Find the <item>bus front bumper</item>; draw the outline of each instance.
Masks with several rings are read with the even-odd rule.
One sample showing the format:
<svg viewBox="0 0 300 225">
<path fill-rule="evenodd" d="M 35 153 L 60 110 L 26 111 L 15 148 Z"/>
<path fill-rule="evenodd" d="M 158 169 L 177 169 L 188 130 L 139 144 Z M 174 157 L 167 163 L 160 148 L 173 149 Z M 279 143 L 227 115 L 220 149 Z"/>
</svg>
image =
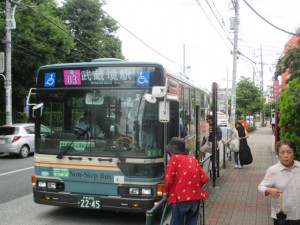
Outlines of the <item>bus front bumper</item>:
<svg viewBox="0 0 300 225">
<path fill-rule="evenodd" d="M 82 194 L 63 192 L 53 192 L 37 190 L 34 187 L 33 192 L 34 203 L 40 204 L 60 206 L 91 209 L 104 210 L 123 212 L 135 212 L 144 213 L 148 210 L 152 208 L 156 203 L 160 201 L 161 197 L 149 198 L 132 198 L 116 196 L 100 196 L 94 195 Z M 92 202 L 93 200 L 96 201 L 96 204 Z"/>
</svg>

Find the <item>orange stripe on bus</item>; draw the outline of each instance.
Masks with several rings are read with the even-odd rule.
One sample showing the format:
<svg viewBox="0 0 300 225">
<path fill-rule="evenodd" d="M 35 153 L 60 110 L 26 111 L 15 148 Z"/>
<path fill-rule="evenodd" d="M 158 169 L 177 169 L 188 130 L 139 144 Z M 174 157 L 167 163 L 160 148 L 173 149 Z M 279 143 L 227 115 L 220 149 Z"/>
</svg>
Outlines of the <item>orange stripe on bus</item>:
<svg viewBox="0 0 300 225">
<path fill-rule="evenodd" d="M 58 163 L 42 162 L 35 162 L 35 164 L 45 165 L 56 166 L 71 166 L 84 167 L 88 167 L 103 168 L 113 168 L 115 169 L 119 167 L 115 166 L 110 166 L 96 165 L 80 164 L 76 164 L 62 163 Z"/>
</svg>

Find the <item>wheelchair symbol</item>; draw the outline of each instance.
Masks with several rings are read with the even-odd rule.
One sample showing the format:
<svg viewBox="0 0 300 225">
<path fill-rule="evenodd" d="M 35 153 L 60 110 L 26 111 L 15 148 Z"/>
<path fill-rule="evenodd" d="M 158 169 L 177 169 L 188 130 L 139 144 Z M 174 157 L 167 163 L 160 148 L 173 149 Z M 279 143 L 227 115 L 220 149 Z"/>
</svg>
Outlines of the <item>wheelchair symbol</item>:
<svg viewBox="0 0 300 225">
<path fill-rule="evenodd" d="M 145 76 L 144 77 L 142 72 L 140 72 L 140 74 L 138 78 L 138 82 L 141 84 L 143 84 L 147 82 L 148 82 Z"/>
<path fill-rule="evenodd" d="M 55 84 L 55 73 L 49 73 L 45 74 L 45 79 L 46 79 L 44 83 L 44 86 L 47 87 L 53 87 Z"/>
<path fill-rule="evenodd" d="M 149 75 L 148 77 L 146 73 L 145 75 L 143 71 L 139 71 L 137 79 L 137 81 L 140 87 L 141 86 L 148 86 L 149 84 Z"/>
</svg>

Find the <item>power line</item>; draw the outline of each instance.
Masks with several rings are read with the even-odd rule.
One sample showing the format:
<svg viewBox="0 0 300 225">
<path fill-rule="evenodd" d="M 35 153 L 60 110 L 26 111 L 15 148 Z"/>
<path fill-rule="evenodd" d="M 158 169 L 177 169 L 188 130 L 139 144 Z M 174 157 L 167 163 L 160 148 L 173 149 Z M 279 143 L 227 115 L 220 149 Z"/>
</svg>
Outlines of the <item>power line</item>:
<svg viewBox="0 0 300 225">
<path fill-rule="evenodd" d="M 37 55 L 35 51 L 31 50 L 26 48 L 21 45 L 19 45 L 13 42 L 4 40 L 0 40 L 4 43 L 6 43 L 6 42 L 18 47 L 22 49 L 27 51 L 27 52 L 31 53 L 31 55 L 38 57 L 40 57 L 40 55 Z"/>
<path fill-rule="evenodd" d="M 45 19 L 47 20 L 55 26 L 61 30 L 68 35 L 72 37 L 77 41 L 83 45 L 87 48 L 98 54 L 102 57 L 101 53 L 98 52 L 80 40 L 75 36 L 70 33 L 61 27 L 56 23 L 43 14 L 36 10 L 31 6 L 25 5 L 27 4 L 19 3 L 20 4 L 21 4 L 30 9 L 41 16 Z M 14 3 L 16 3 L 15 1 Z"/>
<path fill-rule="evenodd" d="M 233 41 L 231 41 L 230 37 L 228 35 L 229 32 L 224 28 L 222 24 L 219 20 L 216 14 L 209 3 L 208 0 L 206 0 L 206 4 L 207 3 L 215 18 L 218 22 L 218 23 L 225 34 L 233 47 Z M 240 51 L 242 50 L 238 50 L 237 53 L 237 54 L 242 56 L 247 60 L 255 64 L 255 62 L 247 56 Z M 205 13 L 204 9 L 203 8 L 198 1 L 199 0 L 196 0 L 198 4 L 204 12 Z M 235 8 L 235 4 L 233 1 L 232 3 Z"/>
<path fill-rule="evenodd" d="M 224 33 L 227 37 L 227 38 L 230 42 L 232 46 L 233 44 L 233 43 L 230 38 L 228 34 L 229 33 L 228 31 L 224 29 L 224 26 L 222 22 L 221 23 L 213 9 L 212 8 L 212 7 L 208 1 L 209 0 L 206 0 L 206 2 L 214 16 L 220 26 Z M 215 8 L 216 10 L 216 7 Z"/>
<path fill-rule="evenodd" d="M 115 19 L 113 17 L 100 7 L 99 9 L 105 14 L 115 21 L 117 24 L 129 33 L 139 41 L 146 46 L 167 60 L 180 67 L 183 67 L 180 64 L 172 60 L 166 56 L 159 52 L 144 41 L 140 38 L 135 35 L 134 33 L 129 30 L 119 22 Z M 95 3 L 93 2 L 91 3 L 98 7 L 99 6 Z M 74 7 L 73 8 L 75 11 Z"/>
<path fill-rule="evenodd" d="M 214 25 L 209 17 L 205 11 L 203 7 L 199 1 L 200 0 L 196 0 L 197 3 L 200 8 L 210 23 L 214 29 L 217 33 L 218 35 L 228 48 L 231 50 L 231 46 L 230 48 L 227 43 L 225 41 L 222 36 L 219 32 L 218 30 Z"/>
<path fill-rule="evenodd" d="M 296 36 L 296 34 L 285 30 L 280 28 L 277 26 L 273 24 L 267 20 L 256 11 L 246 0 L 243 0 L 246 5 L 258 16 L 267 23 L 273 27 L 281 31 L 294 36 L 295 34 Z"/>
<path fill-rule="evenodd" d="M 129 33 L 139 41 L 152 50 L 167 60 L 181 67 L 181 65 L 170 59 L 166 56 L 156 50 L 152 47 L 146 43 L 141 39 L 138 37 L 133 33 L 121 24 L 105 11 L 103 9 L 99 9 L 103 12 L 116 21 L 117 23 L 118 24 Z"/>
</svg>

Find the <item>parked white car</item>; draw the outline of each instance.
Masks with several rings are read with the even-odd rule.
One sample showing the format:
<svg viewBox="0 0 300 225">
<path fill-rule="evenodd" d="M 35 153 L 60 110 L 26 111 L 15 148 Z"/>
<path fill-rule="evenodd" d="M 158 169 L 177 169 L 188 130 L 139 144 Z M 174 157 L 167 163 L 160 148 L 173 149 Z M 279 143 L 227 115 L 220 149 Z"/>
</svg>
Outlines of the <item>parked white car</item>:
<svg viewBox="0 0 300 225">
<path fill-rule="evenodd" d="M 0 153 L 4 153 L 15 154 L 19 155 L 22 158 L 28 157 L 31 152 L 32 154 L 35 150 L 34 136 L 35 130 L 35 125 L 32 123 L 21 123 L 17 124 L 7 125 L 0 126 Z M 47 127 L 43 125 L 41 127 L 41 133 L 44 135 L 48 135 L 52 134 L 52 131 Z"/>
</svg>

